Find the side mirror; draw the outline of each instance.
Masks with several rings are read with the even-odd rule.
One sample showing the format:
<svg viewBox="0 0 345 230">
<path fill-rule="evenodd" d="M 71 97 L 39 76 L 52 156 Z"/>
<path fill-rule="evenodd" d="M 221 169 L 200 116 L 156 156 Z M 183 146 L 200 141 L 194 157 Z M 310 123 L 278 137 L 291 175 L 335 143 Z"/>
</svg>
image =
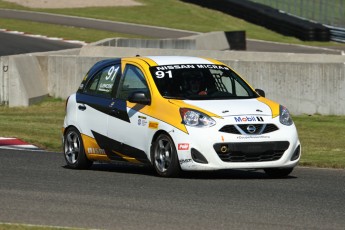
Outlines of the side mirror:
<svg viewBox="0 0 345 230">
<path fill-rule="evenodd" d="M 255 92 L 260 95 L 260 96 L 265 97 L 265 93 L 264 90 L 259 89 L 255 89 Z"/>
<path fill-rule="evenodd" d="M 134 103 L 142 104 L 146 105 L 150 105 L 151 103 L 151 99 L 148 97 L 147 97 L 145 93 L 140 91 L 136 91 L 138 92 L 134 92 L 129 95 L 128 100 L 129 102 Z"/>
</svg>

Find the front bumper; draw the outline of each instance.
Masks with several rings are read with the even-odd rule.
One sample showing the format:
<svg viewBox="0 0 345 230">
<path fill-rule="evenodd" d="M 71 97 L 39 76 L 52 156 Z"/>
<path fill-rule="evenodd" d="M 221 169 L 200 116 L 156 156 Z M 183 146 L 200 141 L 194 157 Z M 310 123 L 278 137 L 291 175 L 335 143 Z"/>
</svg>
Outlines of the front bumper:
<svg viewBox="0 0 345 230">
<path fill-rule="evenodd" d="M 272 132 L 258 135 L 249 135 L 226 133 L 218 131 L 222 126 L 221 124 L 216 127 L 204 128 L 188 128 L 188 134 L 176 135 L 173 138 L 178 147 L 182 143 L 189 148 L 181 148 L 177 147 L 177 151 L 180 162 L 181 170 L 209 170 L 232 169 L 252 169 L 294 167 L 297 165 L 301 155 L 301 148 L 296 128 L 294 125 L 290 126 L 286 126 L 275 124 L 280 128 Z"/>
</svg>

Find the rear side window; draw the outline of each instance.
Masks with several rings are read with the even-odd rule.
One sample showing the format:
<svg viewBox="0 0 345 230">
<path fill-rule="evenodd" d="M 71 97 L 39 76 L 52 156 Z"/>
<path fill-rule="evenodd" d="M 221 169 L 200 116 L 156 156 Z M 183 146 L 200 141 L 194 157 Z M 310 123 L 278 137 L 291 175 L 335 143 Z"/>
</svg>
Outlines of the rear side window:
<svg viewBox="0 0 345 230">
<path fill-rule="evenodd" d="M 111 96 L 113 87 L 116 79 L 119 75 L 120 71 L 120 65 L 111 65 L 113 66 L 108 66 L 104 68 L 95 74 L 91 80 L 88 83 L 84 90 L 84 93 L 96 95 L 109 97 Z"/>
</svg>

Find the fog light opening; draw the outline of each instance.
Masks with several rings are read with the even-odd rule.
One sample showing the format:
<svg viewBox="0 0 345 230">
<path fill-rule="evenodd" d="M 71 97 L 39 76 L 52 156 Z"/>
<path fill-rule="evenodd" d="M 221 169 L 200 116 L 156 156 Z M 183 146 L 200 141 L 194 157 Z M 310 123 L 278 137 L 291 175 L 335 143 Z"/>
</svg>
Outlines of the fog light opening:
<svg viewBox="0 0 345 230">
<path fill-rule="evenodd" d="M 300 155 L 300 151 L 301 153 L 300 149 L 300 145 L 299 145 L 294 152 L 290 160 L 293 161 L 298 159 Z"/>
<path fill-rule="evenodd" d="M 198 163 L 204 164 L 208 164 L 208 162 L 204 156 L 198 151 L 196 149 L 192 148 L 191 151 L 191 155 L 193 160 Z"/>
<path fill-rule="evenodd" d="M 228 146 L 226 145 L 222 145 L 220 149 L 220 152 L 224 154 L 228 152 Z"/>
</svg>

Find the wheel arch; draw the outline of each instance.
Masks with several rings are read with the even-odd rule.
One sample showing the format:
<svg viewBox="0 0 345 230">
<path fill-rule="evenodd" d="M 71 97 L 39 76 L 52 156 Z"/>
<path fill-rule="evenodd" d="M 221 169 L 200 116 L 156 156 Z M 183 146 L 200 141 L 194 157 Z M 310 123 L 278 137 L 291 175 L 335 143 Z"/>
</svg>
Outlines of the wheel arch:
<svg viewBox="0 0 345 230">
<path fill-rule="evenodd" d="M 149 157 L 150 157 L 149 161 L 150 159 L 151 164 L 153 164 L 152 159 L 153 149 L 153 145 L 154 143 L 161 134 L 165 134 L 169 136 L 173 142 L 175 146 L 176 149 L 176 144 L 174 140 L 170 134 L 168 134 L 170 133 L 164 130 L 158 130 L 153 136 L 151 141 L 150 150 Z M 178 158 L 178 153 L 177 156 Z"/>
<path fill-rule="evenodd" d="M 84 147 L 85 145 L 82 133 L 78 126 L 72 124 L 68 125 L 68 126 L 64 128 L 63 133 L 63 137 L 62 148 L 64 148 L 65 135 L 66 135 L 67 130 L 71 129 L 69 128 L 74 128 L 80 133 L 80 137 L 83 145 Z M 88 154 L 86 154 L 87 156 L 88 158 Z"/>
</svg>

